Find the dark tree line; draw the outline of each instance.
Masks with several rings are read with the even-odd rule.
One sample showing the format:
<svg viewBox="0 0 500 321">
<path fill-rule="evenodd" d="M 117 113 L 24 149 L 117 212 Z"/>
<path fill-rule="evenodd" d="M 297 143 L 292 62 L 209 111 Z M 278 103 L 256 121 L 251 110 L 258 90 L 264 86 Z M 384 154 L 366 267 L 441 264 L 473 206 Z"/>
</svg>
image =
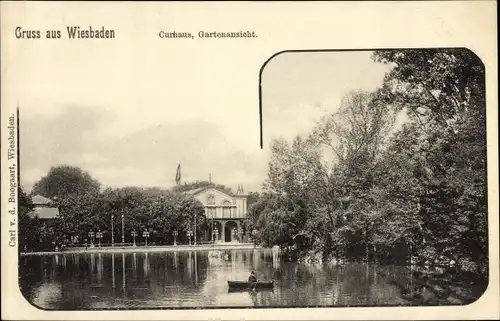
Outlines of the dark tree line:
<svg viewBox="0 0 500 321">
<path fill-rule="evenodd" d="M 374 61 L 394 66 L 386 75 L 382 86 L 374 92 L 353 91 L 345 96 L 338 110 L 324 117 L 307 137 L 296 137 L 291 144 L 279 138 L 271 143 L 272 154 L 264 193 L 250 209 L 251 224 L 258 232 L 259 240 L 267 246 L 278 245 L 299 257 L 311 252 L 321 253 L 324 258 L 374 259 L 405 262 L 411 260 L 424 264 L 446 264 L 453 260 L 462 269 L 486 275 L 488 262 L 485 100 L 484 66 L 478 57 L 464 49 L 408 50 L 378 51 L 373 54 Z M 397 128 L 395 118 L 403 114 L 408 120 Z"/>
<path fill-rule="evenodd" d="M 112 243 L 111 231 L 113 225 L 114 243 L 122 243 L 122 215 L 125 243 L 133 243 L 132 231 L 137 232 L 136 243 L 144 243 L 143 231 L 149 232 L 148 244 L 173 244 L 174 230 L 178 232 L 177 241 L 181 243 L 188 243 L 187 233 L 189 229 L 194 232 L 196 223 L 197 239 L 202 239 L 208 223 L 205 216 L 203 204 L 194 198 L 178 191 L 173 191 L 157 188 L 147 188 L 133 187 L 100 189 L 100 183 L 80 168 L 64 165 L 52 167 L 48 174 L 35 184 L 31 195 L 41 195 L 52 199 L 50 206 L 59 208 L 59 218 L 55 220 L 43 220 L 28 213 L 33 210 L 32 198 L 19 188 L 20 215 L 19 237 L 21 250 L 53 250 L 55 246 L 72 243 L 76 239 L 78 244 L 90 243 L 89 232 L 103 232 L 102 243 Z"/>
</svg>

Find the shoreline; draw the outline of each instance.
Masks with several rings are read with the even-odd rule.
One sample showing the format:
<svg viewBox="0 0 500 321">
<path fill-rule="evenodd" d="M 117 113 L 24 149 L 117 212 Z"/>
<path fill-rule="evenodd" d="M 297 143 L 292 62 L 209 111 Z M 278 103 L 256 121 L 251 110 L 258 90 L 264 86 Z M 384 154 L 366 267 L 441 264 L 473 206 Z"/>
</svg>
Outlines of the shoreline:
<svg viewBox="0 0 500 321">
<path fill-rule="evenodd" d="M 131 253 L 138 252 L 142 253 L 149 252 L 168 252 L 191 251 L 227 250 L 236 250 L 262 249 L 262 246 L 255 246 L 251 243 L 220 243 L 222 244 L 184 245 L 169 245 L 147 246 L 127 246 L 103 247 L 81 248 L 68 249 L 63 251 L 51 251 L 29 252 L 21 252 L 20 256 L 52 255 L 67 254 L 98 253 Z"/>
</svg>

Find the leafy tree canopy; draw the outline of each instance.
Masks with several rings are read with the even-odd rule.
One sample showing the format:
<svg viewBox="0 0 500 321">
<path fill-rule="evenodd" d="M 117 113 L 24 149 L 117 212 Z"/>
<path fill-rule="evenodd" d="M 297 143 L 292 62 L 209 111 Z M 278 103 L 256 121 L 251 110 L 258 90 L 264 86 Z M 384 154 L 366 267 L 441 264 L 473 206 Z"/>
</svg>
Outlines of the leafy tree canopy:
<svg viewBox="0 0 500 321">
<path fill-rule="evenodd" d="M 51 168 L 46 176 L 42 177 L 39 181 L 35 183 L 32 192 L 33 195 L 41 195 L 48 198 L 63 198 L 75 194 L 84 194 L 88 193 L 93 194 L 98 194 L 100 190 L 100 184 L 97 180 L 93 179 L 89 173 L 78 167 L 66 165 L 59 165 Z"/>
</svg>

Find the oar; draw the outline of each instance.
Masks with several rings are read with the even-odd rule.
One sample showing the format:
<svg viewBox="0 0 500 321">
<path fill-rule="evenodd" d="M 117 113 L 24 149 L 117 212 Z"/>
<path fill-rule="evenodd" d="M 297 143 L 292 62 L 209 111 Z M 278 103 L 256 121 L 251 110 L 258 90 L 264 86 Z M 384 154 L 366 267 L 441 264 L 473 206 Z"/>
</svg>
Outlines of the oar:
<svg viewBox="0 0 500 321">
<path fill-rule="evenodd" d="M 255 291 L 257 284 L 258 280 L 257 277 L 255 277 L 256 279 L 254 287 L 252 290 L 252 291 L 256 292 Z"/>
</svg>

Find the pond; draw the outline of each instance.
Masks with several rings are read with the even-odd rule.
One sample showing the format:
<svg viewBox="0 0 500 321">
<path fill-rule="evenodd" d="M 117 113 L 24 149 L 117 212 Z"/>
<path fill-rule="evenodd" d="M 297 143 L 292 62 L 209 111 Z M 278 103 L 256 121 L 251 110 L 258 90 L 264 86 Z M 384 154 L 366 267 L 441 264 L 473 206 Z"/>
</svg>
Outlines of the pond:
<svg viewBox="0 0 500 321">
<path fill-rule="evenodd" d="M 42 309 L 59 310 L 165 308 L 267 307 L 344 306 L 372 306 L 464 304 L 470 303 L 482 294 L 483 289 L 476 286 L 442 282 L 438 279 L 427 278 L 423 280 L 416 277 L 409 267 L 358 263 L 347 263 L 342 265 L 322 264 L 304 264 L 279 260 L 271 250 L 261 249 L 219 251 L 217 252 L 201 251 L 134 253 L 60 254 L 56 255 L 24 256 L 20 258 L 20 285 L 22 293 L 30 303 Z M 229 292 L 227 281 L 247 279 L 252 270 L 260 280 L 274 280 L 274 288 L 267 290 Z"/>
</svg>

